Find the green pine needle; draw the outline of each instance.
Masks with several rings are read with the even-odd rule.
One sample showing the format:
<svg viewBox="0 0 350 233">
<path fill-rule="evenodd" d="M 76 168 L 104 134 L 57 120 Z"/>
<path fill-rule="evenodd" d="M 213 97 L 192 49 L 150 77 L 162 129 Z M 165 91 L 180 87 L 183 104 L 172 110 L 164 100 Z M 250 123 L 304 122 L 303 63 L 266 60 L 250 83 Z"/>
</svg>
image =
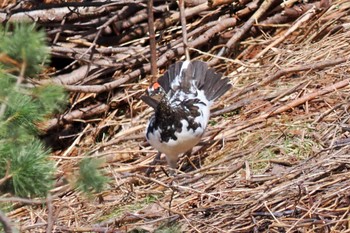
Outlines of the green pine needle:
<svg viewBox="0 0 350 233">
<path fill-rule="evenodd" d="M 15 82 L 14 78 L 12 81 L 10 75 L 4 72 L 1 68 L 1 66 L 0 67 L 0 100 L 0 104 L 4 102 L 5 102 L 6 96 L 13 90 L 14 86 L 13 83 Z M 1 65 L 1 62 L 0 64 Z"/>
<path fill-rule="evenodd" d="M 97 192 L 101 192 L 108 181 L 108 179 L 102 172 L 99 168 L 101 164 L 102 161 L 98 159 L 92 158 L 85 158 L 80 162 L 79 166 L 80 170 L 79 171 L 79 176 L 76 184 L 78 189 L 88 194 L 94 191 Z"/>
<path fill-rule="evenodd" d="M 15 134 L 14 127 L 19 128 L 23 127 L 27 129 L 30 134 L 34 133 L 36 130 L 34 123 L 38 122 L 43 120 L 43 116 L 40 111 L 40 107 L 38 103 L 34 102 L 30 96 L 13 91 L 7 96 L 7 104 L 5 117 L 4 119 L 9 127 L 9 132 L 14 135 L 14 136 L 19 134 Z"/>
<path fill-rule="evenodd" d="M 9 167 L 9 173 L 13 178 L 4 186 L 8 189 L 5 191 L 14 193 L 19 196 L 25 197 L 40 196 L 45 196 L 50 188 L 52 188 L 54 171 L 55 170 L 54 163 L 49 160 L 49 150 L 45 149 L 41 142 L 35 139 L 34 138 L 31 142 L 25 145 L 19 145 L 15 142 L 8 142 L 8 144 L 0 147 L 0 164 L 2 168 L 0 170 L 2 174 L 5 174 L 7 167 Z M 6 166 L 8 160 L 9 162 L 9 166 Z"/>
<path fill-rule="evenodd" d="M 44 115 L 50 114 L 50 113 L 62 110 L 62 109 L 67 101 L 67 96 L 65 91 L 63 87 L 55 85 L 46 85 L 44 86 L 40 86 L 33 90 L 33 94 L 34 94 L 38 103 L 40 103 L 41 107 L 40 112 Z"/>
<path fill-rule="evenodd" d="M 15 23 L 12 27 L 8 26 L 4 27 L 0 27 L 0 54 L 2 53 L 6 54 L 11 58 L 17 61 L 25 67 L 24 76 L 32 76 L 39 73 L 42 69 L 44 64 L 46 64 L 49 60 L 49 51 L 46 45 L 46 37 L 44 31 L 40 30 L 37 30 L 35 24 Z M 22 69 L 22 65 L 21 67 L 16 67 L 19 73 Z M 8 68 L 14 68 L 13 66 Z"/>
<path fill-rule="evenodd" d="M 25 82 L 27 77 L 35 78 L 47 61 L 49 57 L 49 51 L 45 42 L 45 35 L 43 31 L 37 31 L 35 25 L 17 23 L 4 28 L 0 26 L 0 55 L 7 59 L 2 59 L 0 65 L 0 179 L 4 178 L 7 180 L 0 184 L 0 194 L 5 193 L 10 193 L 24 197 L 45 196 L 53 186 L 55 166 L 53 162 L 49 160 L 50 153 L 38 139 L 38 132 L 36 124 L 46 119 L 46 117 L 63 107 L 67 97 L 62 88 L 60 87 L 48 85 L 31 89 L 22 86 L 22 81 Z"/>
</svg>

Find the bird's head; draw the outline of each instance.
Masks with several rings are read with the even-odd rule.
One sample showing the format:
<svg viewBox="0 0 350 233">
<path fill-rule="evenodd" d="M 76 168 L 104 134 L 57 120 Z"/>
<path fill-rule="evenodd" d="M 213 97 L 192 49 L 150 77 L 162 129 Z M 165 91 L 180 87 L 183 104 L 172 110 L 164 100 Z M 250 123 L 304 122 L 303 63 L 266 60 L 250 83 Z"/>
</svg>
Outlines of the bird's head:
<svg viewBox="0 0 350 233">
<path fill-rule="evenodd" d="M 165 96 L 166 94 L 164 90 L 161 85 L 157 82 L 154 82 L 148 87 L 145 93 L 141 98 L 144 102 L 153 108 L 156 109 L 158 105 Z"/>
<path fill-rule="evenodd" d="M 165 96 L 165 92 L 164 90 L 158 82 L 154 82 L 154 83 L 150 85 L 146 91 L 147 95 L 156 100 L 159 102 Z"/>
</svg>

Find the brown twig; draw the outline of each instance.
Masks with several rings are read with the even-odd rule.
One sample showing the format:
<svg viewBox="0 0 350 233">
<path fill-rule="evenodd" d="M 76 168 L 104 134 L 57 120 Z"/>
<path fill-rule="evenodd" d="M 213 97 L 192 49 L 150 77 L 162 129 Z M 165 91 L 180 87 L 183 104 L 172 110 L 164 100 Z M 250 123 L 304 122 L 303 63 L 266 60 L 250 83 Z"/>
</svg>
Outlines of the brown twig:
<svg viewBox="0 0 350 233">
<path fill-rule="evenodd" d="M 350 78 L 348 78 L 346 79 L 326 87 L 322 89 L 311 93 L 295 100 L 279 108 L 268 113 L 268 116 L 272 116 L 278 114 L 279 114 L 302 104 L 315 98 L 337 90 L 346 86 L 350 84 Z"/>
<path fill-rule="evenodd" d="M 83 6 L 79 7 L 75 7 L 75 13 L 72 14 L 72 9 L 69 7 L 55 8 L 48 10 L 49 9 L 39 10 L 34 10 L 27 12 L 20 12 L 10 15 L 9 20 L 7 13 L 0 13 L 0 22 L 2 23 L 7 21 L 10 22 L 17 22 L 21 21 L 30 22 L 39 22 L 43 23 L 56 22 L 61 22 L 66 16 L 70 20 L 78 19 L 80 17 L 90 17 L 94 16 L 97 17 L 105 12 L 105 8 L 90 6 L 91 7 Z"/>
<path fill-rule="evenodd" d="M 187 31 L 186 26 L 187 26 L 186 22 L 185 9 L 184 4 L 184 0 L 179 0 L 180 19 L 181 23 L 182 31 L 183 45 L 185 53 L 186 60 L 189 61 L 190 61 L 190 57 L 189 53 L 188 44 Z"/>
<path fill-rule="evenodd" d="M 53 228 L 54 222 L 53 217 L 54 219 L 53 215 L 53 211 L 52 196 L 49 194 L 47 198 L 46 205 L 47 203 L 48 209 L 48 213 L 47 224 L 46 233 L 51 233 Z"/>
<path fill-rule="evenodd" d="M 154 24 L 153 5 L 153 0 L 149 0 L 147 5 L 148 11 L 148 18 L 149 38 L 150 43 L 151 61 L 151 76 L 150 83 L 152 83 L 156 80 L 157 74 L 157 63 L 156 44 L 155 35 Z"/>
<path fill-rule="evenodd" d="M 235 168 L 230 169 L 231 171 L 226 174 L 218 179 L 215 183 L 213 183 L 205 188 L 204 190 L 207 191 L 212 188 L 216 185 L 221 184 L 219 183 L 232 175 L 242 168 L 244 166 L 244 162 L 240 162 L 233 167 Z"/>
<path fill-rule="evenodd" d="M 271 43 L 264 49 L 258 54 L 255 57 L 255 59 L 257 59 L 261 57 L 269 50 L 286 39 L 287 37 L 304 23 L 311 19 L 316 13 L 316 8 L 314 7 L 310 9 L 302 16 L 302 17 L 293 24 L 293 26 L 288 29 L 283 35 L 279 37 Z"/>
<path fill-rule="evenodd" d="M 10 171 L 11 165 L 9 160 L 7 160 L 6 167 L 6 171 L 4 177 L 0 179 L 0 186 L 1 186 L 10 179 L 12 178 L 12 174 L 10 174 Z"/>
<path fill-rule="evenodd" d="M 148 166 L 155 152 L 145 140 L 144 133 L 145 124 L 151 113 L 138 98 L 147 84 L 145 77 L 151 70 L 149 65 L 150 52 L 147 34 L 146 0 L 137 4 L 137 13 L 124 18 L 123 22 L 114 22 L 103 28 L 96 41 L 93 52 L 85 53 L 97 37 L 98 28 L 114 16 L 114 10 L 99 18 L 70 21 L 49 24 L 47 35 L 58 38 L 53 51 L 53 64 L 63 61 L 55 70 L 49 70 L 50 74 L 60 74 L 60 81 L 77 89 L 95 86 L 106 93 L 73 94 L 71 101 L 71 113 L 66 114 L 68 121 L 55 121 L 67 129 L 75 119 L 86 127 L 74 129 L 75 140 L 64 146 L 51 157 L 58 165 L 59 176 L 64 180 L 59 182 L 52 193 L 59 193 L 52 201 L 52 207 L 65 206 L 64 210 L 52 209 L 44 203 L 33 207 L 14 202 L 13 209 L 7 216 L 20 224 L 21 231 L 45 231 L 47 227 L 60 231 L 123 232 L 141 228 L 155 232 L 163 222 L 176 222 L 184 232 L 254 232 L 298 230 L 312 229 L 321 232 L 332 230 L 341 232 L 349 229 L 347 217 L 350 211 L 348 203 L 350 155 L 348 141 L 349 132 L 343 127 L 349 120 L 347 63 L 350 53 L 349 48 L 348 15 L 349 5 L 347 0 L 336 0 L 328 10 L 303 23 L 254 63 L 251 59 L 290 29 L 298 12 L 299 1 L 287 0 L 268 11 L 237 41 L 245 52 L 235 51 L 244 62 L 238 62 L 230 57 L 219 57 L 222 62 L 215 68 L 226 73 L 234 86 L 225 96 L 216 102 L 210 123 L 201 143 L 193 149 L 201 162 L 199 170 L 176 175 L 172 180 L 174 185 L 169 184 L 171 179 L 161 172 L 153 173 L 151 179 L 141 175 Z M 186 5 L 185 13 L 196 12 L 187 16 L 188 41 L 192 58 L 206 60 L 226 44 L 234 36 L 238 26 L 242 27 L 263 1 L 240 0 L 214 9 L 191 0 L 196 9 Z M 162 69 L 185 54 L 175 0 L 164 5 L 164 1 L 154 0 L 154 14 L 157 32 L 158 67 Z M 64 182 L 70 178 L 66 164 L 76 169 L 78 162 L 87 153 L 93 157 L 106 158 L 103 168 L 113 181 L 105 191 L 98 195 L 103 201 L 82 198 Z M 285 20 L 291 24 L 282 24 L 280 20 L 267 25 L 265 16 Z M 80 60 L 67 70 L 58 68 L 82 56 Z M 281 18 L 287 6 L 294 8 L 293 13 Z M 247 168 L 236 171 L 236 165 L 240 166 L 244 160 Z M 94 68 L 84 77 L 88 64 Z M 335 30 L 323 31 L 328 23 Z M 88 107 L 102 105 L 98 112 Z M 56 214 L 46 223 L 42 221 L 50 218 L 52 211 Z M 132 36 L 127 33 L 137 31 L 142 33 Z M 337 149 L 334 142 L 344 142 Z M 101 224 L 96 226 L 91 223 L 103 220 Z M 115 81 L 119 83 L 112 88 L 110 84 Z M 70 72 L 82 68 L 69 77 Z M 171 209 L 168 207 L 172 192 Z M 124 39 L 123 44 L 119 43 L 119 37 Z M 118 5 L 118 12 L 125 6 Z M 174 217 L 167 217 L 169 210 Z M 156 12 L 157 7 L 166 10 Z M 317 6 L 317 1 L 308 4 Z M 224 0 L 214 2 L 230 2 Z"/>
<path fill-rule="evenodd" d="M 67 124 L 65 123 L 70 123 L 77 119 L 85 119 L 89 117 L 90 116 L 101 114 L 106 112 L 109 108 L 109 106 L 105 104 L 99 103 L 97 103 L 97 104 L 75 110 L 72 111 L 66 114 L 59 117 L 60 118 L 55 118 L 40 124 L 39 127 L 42 130 L 47 131 L 56 127 L 58 127 L 62 123 Z"/>
<path fill-rule="evenodd" d="M 216 7 L 222 5 L 230 4 L 234 2 L 234 0 L 208 0 L 208 4 L 212 7 Z"/>
<path fill-rule="evenodd" d="M 89 92 L 94 93 L 98 93 L 111 90 L 125 83 L 133 80 L 138 77 L 138 76 L 150 71 L 150 64 L 146 64 L 141 68 L 133 71 L 126 75 L 125 75 L 118 79 L 114 81 L 100 85 L 82 85 L 78 86 L 72 85 L 64 85 L 65 88 L 70 91 Z M 196 39 L 188 43 L 190 47 L 196 47 L 203 44 L 210 38 L 217 33 L 225 29 L 236 25 L 236 19 L 232 18 L 228 18 L 230 19 L 225 19 L 220 21 L 214 26 L 208 30 Z M 165 53 L 159 57 L 157 64 L 158 68 L 162 66 L 177 54 L 184 54 L 184 49 L 182 46 L 175 48 L 170 49 Z"/>
<path fill-rule="evenodd" d="M 8 217 L 6 217 L 6 216 L 0 209 L 0 222 L 1 222 L 5 233 L 10 233 L 14 232 L 14 229 L 12 225 L 13 225 Z"/>
<path fill-rule="evenodd" d="M 238 43 L 248 31 L 252 28 L 253 24 L 257 22 L 262 15 L 266 13 L 266 12 L 276 0 L 266 0 L 267 1 L 263 1 L 262 5 L 259 8 L 250 18 L 250 19 L 245 22 L 243 26 L 236 30 L 235 33 L 231 39 L 226 43 L 225 47 L 221 50 L 219 56 L 223 56 L 228 53 L 236 47 Z M 209 64 L 212 66 L 218 63 L 220 59 L 215 59 L 211 60 Z"/>
<path fill-rule="evenodd" d="M 17 202 L 25 204 L 36 205 L 44 204 L 47 201 L 43 200 L 39 200 L 31 199 L 16 197 L 8 197 L 6 198 L 0 198 L 0 202 L 4 202 L 6 203 L 13 202 Z"/>
<path fill-rule="evenodd" d="M 277 72 L 269 77 L 260 82 L 260 83 L 252 85 L 251 87 L 245 88 L 232 97 L 233 98 L 237 97 L 252 91 L 255 90 L 260 87 L 268 84 L 278 79 L 279 78 L 288 74 L 302 71 L 313 70 L 322 69 L 328 67 L 334 66 L 339 64 L 344 63 L 350 60 L 350 57 L 346 57 L 344 58 L 340 58 L 332 60 L 321 61 L 321 62 L 303 65 L 296 66 L 291 68 L 282 69 Z"/>
</svg>

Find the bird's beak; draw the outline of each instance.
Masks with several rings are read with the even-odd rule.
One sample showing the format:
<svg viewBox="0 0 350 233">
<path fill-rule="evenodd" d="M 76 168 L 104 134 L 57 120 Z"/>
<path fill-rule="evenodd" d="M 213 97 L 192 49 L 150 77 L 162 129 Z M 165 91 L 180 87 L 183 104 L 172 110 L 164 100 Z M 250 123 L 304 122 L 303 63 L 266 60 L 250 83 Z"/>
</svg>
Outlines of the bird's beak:
<svg viewBox="0 0 350 233">
<path fill-rule="evenodd" d="M 151 107 L 155 109 L 156 109 L 159 104 L 159 101 L 147 95 L 143 95 L 142 97 L 141 95 L 141 100 L 143 101 Z"/>
</svg>

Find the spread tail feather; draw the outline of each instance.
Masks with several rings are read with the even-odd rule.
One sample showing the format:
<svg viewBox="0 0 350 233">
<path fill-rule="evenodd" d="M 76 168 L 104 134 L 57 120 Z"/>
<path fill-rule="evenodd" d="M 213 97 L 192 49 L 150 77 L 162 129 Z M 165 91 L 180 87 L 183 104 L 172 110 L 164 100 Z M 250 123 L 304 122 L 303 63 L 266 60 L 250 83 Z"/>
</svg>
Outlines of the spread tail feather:
<svg viewBox="0 0 350 233">
<path fill-rule="evenodd" d="M 204 91 L 206 97 L 209 101 L 213 101 L 223 95 L 227 91 L 231 88 L 231 85 L 228 78 L 222 78 L 222 74 L 216 73 L 213 69 L 209 69 L 205 62 L 197 61 L 193 61 L 189 62 L 187 61 L 185 62 L 178 62 L 170 66 L 167 72 L 163 76 L 158 79 L 158 82 L 162 87 L 166 93 L 175 88 L 179 88 L 186 92 L 189 91 L 191 82 L 189 81 L 195 80 L 198 89 Z"/>
</svg>

